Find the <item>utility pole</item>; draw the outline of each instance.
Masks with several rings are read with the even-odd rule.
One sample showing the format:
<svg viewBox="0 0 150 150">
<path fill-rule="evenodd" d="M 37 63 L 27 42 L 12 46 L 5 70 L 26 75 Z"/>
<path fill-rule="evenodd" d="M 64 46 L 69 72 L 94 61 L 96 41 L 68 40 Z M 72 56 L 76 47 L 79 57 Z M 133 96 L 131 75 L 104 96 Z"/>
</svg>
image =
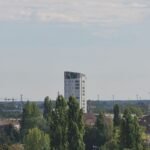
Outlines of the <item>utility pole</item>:
<svg viewBox="0 0 150 150">
<path fill-rule="evenodd" d="M 21 103 L 23 100 L 23 94 L 21 94 L 20 97 Z"/>
<path fill-rule="evenodd" d="M 58 96 L 60 96 L 60 92 L 58 90 Z"/>
<path fill-rule="evenodd" d="M 98 102 L 100 99 L 100 95 L 98 93 L 97 98 Z"/>
<path fill-rule="evenodd" d="M 115 95 L 113 93 L 112 97 L 113 103 L 113 107 L 115 103 Z"/>
<path fill-rule="evenodd" d="M 23 94 L 21 94 L 20 97 L 21 107 L 21 111 L 23 111 Z"/>
</svg>

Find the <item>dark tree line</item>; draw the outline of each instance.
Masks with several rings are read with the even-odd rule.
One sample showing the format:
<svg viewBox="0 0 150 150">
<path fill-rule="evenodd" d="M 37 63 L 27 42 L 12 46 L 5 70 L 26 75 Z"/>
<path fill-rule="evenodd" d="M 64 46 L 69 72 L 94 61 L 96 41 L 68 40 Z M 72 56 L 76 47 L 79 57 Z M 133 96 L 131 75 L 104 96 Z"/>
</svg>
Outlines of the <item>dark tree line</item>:
<svg viewBox="0 0 150 150">
<path fill-rule="evenodd" d="M 46 97 L 44 101 L 44 109 L 42 113 L 36 104 L 32 102 L 27 102 L 24 106 L 21 121 L 21 127 L 20 132 L 15 130 L 11 125 L 3 131 L 5 136 L 0 136 L 0 142 L 8 145 L 0 145 L 0 149 L 9 149 L 9 144 L 18 144 L 22 145 L 21 147 L 17 145 L 14 146 L 16 150 L 20 150 L 24 147 L 25 150 L 146 150 L 141 136 L 144 132 L 141 126 L 139 126 L 138 119 L 137 117 L 132 115 L 131 110 L 126 108 L 122 116 L 120 113 L 120 109 L 118 105 L 114 106 L 113 114 L 114 114 L 113 120 L 110 118 L 106 117 L 104 112 L 100 112 L 97 116 L 96 122 L 94 126 L 85 126 L 84 122 L 82 109 L 79 108 L 79 103 L 74 97 L 70 97 L 68 101 L 65 100 L 63 96 L 59 95 L 56 101 L 55 106 L 52 105 L 52 102 L 49 97 Z M 6 144 L 5 140 L 9 141 Z"/>
<path fill-rule="evenodd" d="M 124 112 L 122 118 L 121 116 L 119 106 L 116 104 L 114 107 L 114 111 L 113 109 L 114 115 L 113 122 L 109 122 L 105 119 L 107 118 L 104 113 L 100 112 L 100 114 L 98 115 L 96 123 L 94 127 L 86 127 L 86 130 L 84 138 L 85 140 L 86 150 L 146 150 L 142 137 L 142 135 L 144 132 L 143 128 L 139 125 L 138 120 L 138 118 L 131 113 L 130 109 L 126 108 Z"/>
<path fill-rule="evenodd" d="M 74 97 L 70 97 L 68 102 L 65 100 L 63 96 L 58 96 L 55 107 L 53 109 L 51 101 L 48 96 L 45 98 L 43 116 L 39 113 L 37 106 L 33 103 L 28 102 L 25 106 L 23 112 L 21 124 L 21 130 L 22 140 L 25 145 L 25 149 L 27 150 L 31 150 L 35 139 L 36 141 L 36 150 L 41 150 L 42 144 L 44 149 L 45 150 L 49 150 L 47 149 L 56 150 L 84 150 L 85 148 L 84 142 L 83 140 L 84 130 L 83 117 L 83 113 L 81 109 L 79 109 L 79 105 L 77 101 Z M 35 138 L 38 136 L 44 137 L 40 139 L 39 140 L 37 143 L 38 138 Z M 43 146 L 48 142 L 49 142 L 49 146 L 45 147 Z M 48 139 L 47 137 L 48 134 Z"/>
</svg>

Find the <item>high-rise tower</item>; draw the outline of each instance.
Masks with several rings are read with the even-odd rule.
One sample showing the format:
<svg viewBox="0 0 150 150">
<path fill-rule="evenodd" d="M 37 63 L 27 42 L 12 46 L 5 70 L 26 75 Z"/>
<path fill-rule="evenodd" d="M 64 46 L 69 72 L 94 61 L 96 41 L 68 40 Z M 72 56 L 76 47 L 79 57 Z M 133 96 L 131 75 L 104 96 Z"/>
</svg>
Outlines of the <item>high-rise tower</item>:
<svg viewBox="0 0 150 150">
<path fill-rule="evenodd" d="M 82 108 L 84 113 L 88 112 L 87 111 L 86 93 L 86 77 L 85 75 L 81 73 L 71 72 L 64 72 L 64 95 L 67 100 L 68 100 L 70 96 L 72 96 L 76 97 L 76 98 L 79 102 L 80 108 Z"/>
</svg>

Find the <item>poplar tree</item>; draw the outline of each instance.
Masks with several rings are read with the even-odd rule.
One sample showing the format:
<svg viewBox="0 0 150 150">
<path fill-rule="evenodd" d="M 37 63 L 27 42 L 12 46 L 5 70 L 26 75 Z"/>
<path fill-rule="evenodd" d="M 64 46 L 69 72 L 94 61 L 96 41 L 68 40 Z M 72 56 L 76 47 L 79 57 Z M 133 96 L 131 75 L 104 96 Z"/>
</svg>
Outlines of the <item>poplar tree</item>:
<svg viewBox="0 0 150 150">
<path fill-rule="evenodd" d="M 50 134 L 52 141 L 52 145 L 53 149 L 58 150 L 67 150 L 68 148 L 67 130 L 68 129 L 67 114 L 67 104 L 63 96 L 58 96 L 57 101 L 56 99 L 56 104 L 55 109 L 52 113 L 52 122 L 50 130 Z"/>
<path fill-rule="evenodd" d="M 113 109 L 114 115 L 113 121 L 114 127 L 118 127 L 120 124 L 121 118 L 120 113 L 119 106 L 120 105 L 116 104 Z"/>
<path fill-rule="evenodd" d="M 111 139 L 112 133 L 112 128 L 111 124 L 109 124 L 106 120 L 105 116 L 103 112 L 100 112 L 97 118 L 96 124 L 97 134 L 97 144 L 96 146 L 100 147 L 105 144 L 105 143 Z"/>
<path fill-rule="evenodd" d="M 121 141 L 120 140 L 121 148 L 126 148 L 136 150 L 143 150 L 143 146 L 141 137 L 142 131 L 141 127 L 139 125 L 137 118 L 132 116 L 131 111 L 130 113 L 129 109 L 125 109 L 121 124 L 121 133 L 120 137 Z"/>
<path fill-rule="evenodd" d="M 75 98 L 74 97 L 70 97 L 69 99 L 68 106 L 69 107 L 68 110 L 68 140 L 69 144 L 68 149 L 71 150 L 84 150 L 85 148 L 85 146 L 83 140 L 84 131 L 83 118 L 83 113 L 82 109 L 79 108 L 79 104 Z"/>
<path fill-rule="evenodd" d="M 50 122 L 52 118 L 52 103 L 49 97 L 47 97 L 49 96 L 45 97 L 44 102 L 44 106 L 43 117 L 47 120 L 45 121 Z"/>
<path fill-rule="evenodd" d="M 45 134 L 44 132 L 37 128 L 32 128 L 34 129 L 30 129 L 27 135 L 26 134 L 23 141 L 25 150 L 50 150 L 50 140 L 48 134 Z"/>
<path fill-rule="evenodd" d="M 42 119 L 42 115 L 38 107 L 34 102 L 30 102 L 28 101 L 25 105 L 23 109 L 22 117 L 21 122 L 21 135 L 23 139 L 23 136 L 27 133 L 29 129 L 36 127 L 39 127 L 41 123 Z"/>
</svg>

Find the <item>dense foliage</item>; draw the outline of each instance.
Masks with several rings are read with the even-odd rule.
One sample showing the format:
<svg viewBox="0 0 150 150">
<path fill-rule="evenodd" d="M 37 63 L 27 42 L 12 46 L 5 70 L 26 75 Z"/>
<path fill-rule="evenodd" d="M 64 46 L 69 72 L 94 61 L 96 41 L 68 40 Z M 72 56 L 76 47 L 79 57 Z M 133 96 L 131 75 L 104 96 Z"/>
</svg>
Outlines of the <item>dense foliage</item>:
<svg viewBox="0 0 150 150">
<path fill-rule="evenodd" d="M 113 123 L 114 127 L 116 127 L 120 125 L 121 118 L 120 114 L 119 105 L 117 103 L 114 107 L 113 111 L 114 113 Z"/>
<path fill-rule="evenodd" d="M 144 132 L 143 128 L 139 125 L 138 120 L 136 115 L 131 113 L 130 109 L 125 109 L 123 116 L 121 117 L 118 104 L 117 106 L 116 104 L 114 107 L 114 114 L 113 123 L 108 121 L 108 119 L 101 111 L 99 115 L 98 115 L 96 123 L 94 127 L 87 127 L 85 128 L 86 130 L 84 138 L 85 143 L 86 147 L 86 150 L 96 150 L 94 149 L 101 150 L 148 150 L 148 146 L 147 149 L 144 143 L 144 139 L 142 139 L 142 134 L 143 136 Z"/>
<path fill-rule="evenodd" d="M 67 115 L 67 104 L 64 98 L 62 97 L 64 96 L 58 96 L 57 100 L 56 101 L 55 111 L 52 112 L 52 119 L 50 124 L 49 122 L 50 128 L 50 135 L 52 142 L 52 149 L 54 149 L 59 150 L 59 149 L 63 150 L 67 150 L 68 146 L 67 133 L 68 126 Z"/>
<path fill-rule="evenodd" d="M 0 150 L 24 150 L 62 150 L 126 150 L 146 150 L 144 140 L 142 136 L 144 133 L 144 129 L 139 125 L 138 120 L 138 113 L 134 113 L 139 109 L 132 107 L 127 107 L 123 112 L 123 116 L 121 113 L 120 106 L 117 104 L 114 105 L 113 112 L 113 119 L 107 116 L 103 111 L 99 111 L 97 116 L 96 122 L 94 126 L 86 126 L 84 123 L 84 115 L 82 111 L 79 107 L 79 103 L 74 97 L 70 97 L 68 101 L 65 100 L 63 96 L 59 95 L 56 100 L 55 106 L 52 102 L 49 97 L 45 97 L 43 111 L 40 110 L 36 103 L 31 102 L 27 102 L 24 106 L 20 123 L 21 127 L 20 131 L 12 125 L 6 126 L 0 130 Z"/>
<path fill-rule="evenodd" d="M 50 141 L 49 136 L 39 129 L 37 128 L 32 128 L 34 129 L 29 129 L 28 133 L 29 134 L 25 135 L 23 142 L 25 150 L 49 150 L 50 148 Z"/>
<path fill-rule="evenodd" d="M 105 112 L 108 113 L 113 113 L 113 108 L 114 104 L 118 104 L 120 108 L 120 112 L 123 113 L 126 108 L 130 108 L 132 113 L 136 114 L 136 115 L 140 116 L 144 114 L 149 114 L 149 110 L 150 100 L 122 100 L 109 101 L 101 100 L 93 101 L 95 100 L 88 100 L 87 103 L 88 112 L 100 113 L 99 112 L 100 110 Z"/>
<path fill-rule="evenodd" d="M 42 115 L 39 109 L 35 103 L 34 102 L 30 102 L 28 101 L 25 105 L 23 110 L 21 122 L 21 128 L 20 133 L 21 131 L 21 137 L 23 138 L 27 133 L 29 129 L 37 127 L 40 127 L 42 122 Z"/>
<path fill-rule="evenodd" d="M 97 118 L 97 119 L 96 123 L 94 127 L 86 127 L 86 130 L 84 138 L 85 143 L 86 147 L 86 150 L 97 149 L 101 148 L 102 150 L 102 148 L 107 142 L 111 140 L 113 131 L 112 128 L 112 120 L 111 122 L 108 118 L 107 120 L 106 117 L 103 112 L 100 112 Z"/>
<path fill-rule="evenodd" d="M 142 132 L 142 128 L 139 126 L 138 121 L 136 117 L 132 117 L 131 112 L 130 114 L 130 110 L 126 109 L 124 112 L 124 114 L 122 120 L 121 125 L 120 144 L 122 148 L 126 148 L 136 150 L 143 150 L 143 145 L 141 137 Z"/>
<path fill-rule="evenodd" d="M 2 143 L 9 144 L 13 144 L 19 142 L 20 134 L 19 136 L 19 131 L 14 128 L 12 124 L 8 124 L 10 125 L 4 126 L 5 127 L 1 129 L 0 134 L 0 144 L 4 144 Z"/>
<path fill-rule="evenodd" d="M 79 109 L 79 105 L 77 101 L 74 97 L 70 97 L 69 100 L 68 104 L 69 108 L 68 113 L 68 144 L 69 142 L 68 150 L 84 150 L 85 148 L 83 140 L 84 131 L 83 118 L 83 114 L 82 110 Z"/>
</svg>

